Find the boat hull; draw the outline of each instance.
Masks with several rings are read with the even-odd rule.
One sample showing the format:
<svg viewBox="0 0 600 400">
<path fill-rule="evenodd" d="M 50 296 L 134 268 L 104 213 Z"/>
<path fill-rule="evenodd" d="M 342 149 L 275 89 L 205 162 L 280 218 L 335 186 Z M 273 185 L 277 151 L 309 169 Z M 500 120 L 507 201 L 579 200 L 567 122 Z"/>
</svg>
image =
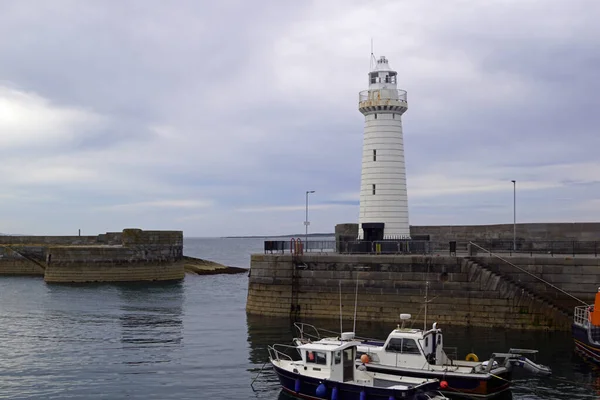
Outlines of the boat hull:
<svg viewBox="0 0 600 400">
<path fill-rule="evenodd" d="M 284 391 L 297 398 L 313 400 L 332 399 L 332 391 L 337 387 L 337 400 L 361 400 L 365 398 L 371 400 L 387 400 L 391 399 L 424 400 L 433 397 L 437 384 L 434 382 L 430 384 L 422 385 L 417 388 L 405 390 L 397 390 L 378 387 L 366 386 L 350 383 L 337 382 L 308 377 L 292 372 L 286 370 L 274 365 L 274 368 Z M 319 397 L 317 394 L 317 389 L 321 383 L 326 386 L 325 396 Z"/>
<path fill-rule="evenodd" d="M 434 371 L 395 367 L 387 367 L 375 364 L 365 364 L 367 371 L 377 372 L 412 377 L 417 377 L 427 379 L 437 379 L 441 381 L 446 381 L 448 385 L 447 389 L 436 388 L 445 395 L 453 397 L 484 398 L 490 398 L 495 396 L 510 389 L 511 376 L 511 372 L 507 370 L 498 373 L 490 374 L 463 374 L 449 373 L 441 371 Z"/>
<path fill-rule="evenodd" d="M 578 353 L 585 358 L 600 364 L 600 347 L 598 344 L 592 343 L 589 340 L 588 333 L 587 329 L 577 325 L 573 323 L 572 329 L 575 348 Z"/>
</svg>

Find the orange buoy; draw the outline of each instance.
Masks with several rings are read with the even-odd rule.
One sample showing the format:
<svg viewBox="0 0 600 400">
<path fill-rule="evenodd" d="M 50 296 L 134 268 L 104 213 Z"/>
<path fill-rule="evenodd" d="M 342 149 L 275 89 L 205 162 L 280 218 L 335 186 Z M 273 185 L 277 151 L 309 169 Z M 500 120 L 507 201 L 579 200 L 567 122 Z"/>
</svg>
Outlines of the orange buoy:
<svg viewBox="0 0 600 400">
<path fill-rule="evenodd" d="M 448 387 L 448 382 L 444 380 L 440 382 L 440 388 L 445 389 L 449 388 Z"/>
<path fill-rule="evenodd" d="M 362 354 L 364 355 L 361 355 L 360 359 L 362 363 L 369 363 L 370 361 L 370 359 L 368 355 L 366 354 Z"/>
</svg>

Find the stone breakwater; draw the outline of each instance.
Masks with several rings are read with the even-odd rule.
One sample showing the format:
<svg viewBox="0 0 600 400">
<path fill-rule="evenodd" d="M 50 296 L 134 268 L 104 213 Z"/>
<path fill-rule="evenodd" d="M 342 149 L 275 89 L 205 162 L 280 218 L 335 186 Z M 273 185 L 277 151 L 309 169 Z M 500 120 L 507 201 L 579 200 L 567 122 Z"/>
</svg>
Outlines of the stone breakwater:
<svg viewBox="0 0 600 400">
<path fill-rule="evenodd" d="M 573 299 L 557 294 L 528 275 L 521 273 L 515 274 L 515 269 L 477 257 L 369 255 L 320 254 L 315 253 L 300 256 L 267 254 L 252 254 L 246 310 L 250 314 L 291 317 L 302 320 L 339 318 L 340 286 L 344 320 L 353 319 L 356 284 L 358 280 L 358 297 L 357 320 L 397 323 L 401 312 L 411 313 L 415 321 L 423 323 L 425 290 L 428 284 L 428 322 L 436 321 L 446 325 L 497 327 L 513 329 L 556 330 L 570 330 Z M 585 301 L 592 302 L 600 279 L 600 259 L 515 258 L 514 262 L 564 290 L 573 291 Z"/>
<path fill-rule="evenodd" d="M 184 278 L 183 240 L 183 231 L 144 231 L 140 229 L 125 229 L 121 232 L 111 232 L 95 236 L 0 236 L 0 275 L 32 275 L 43 276 L 45 281 L 49 283 L 118 282 L 163 281 L 179 280 Z"/>
<path fill-rule="evenodd" d="M 228 266 L 215 262 L 208 260 L 186 256 L 184 256 L 184 267 L 186 272 L 193 273 L 200 275 L 227 274 L 247 273 L 248 269 L 238 267 L 234 267 Z"/>
</svg>

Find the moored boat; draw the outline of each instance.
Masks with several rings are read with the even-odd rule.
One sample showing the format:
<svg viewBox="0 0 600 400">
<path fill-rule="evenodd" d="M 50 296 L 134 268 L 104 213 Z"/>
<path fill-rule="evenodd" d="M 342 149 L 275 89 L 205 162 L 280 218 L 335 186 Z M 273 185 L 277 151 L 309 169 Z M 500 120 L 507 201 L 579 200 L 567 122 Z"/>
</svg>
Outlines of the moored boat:
<svg viewBox="0 0 600 400">
<path fill-rule="evenodd" d="M 585 358 L 600 364 L 600 287 L 596 295 L 594 305 L 575 307 L 574 314 L 574 319 L 572 329 L 576 352 Z"/>
<path fill-rule="evenodd" d="M 510 389 L 513 367 L 521 367 L 534 374 L 549 375 L 552 371 L 547 367 L 536 363 L 524 356 L 537 354 L 537 350 L 519 349 L 511 349 L 505 353 L 493 353 L 488 360 L 479 361 L 476 355 L 470 353 L 466 361 L 449 358 L 443 347 L 443 334 L 435 322 L 430 330 L 426 331 L 404 327 L 404 323 L 410 319 L 410 314 L 400 314 L 403 324 L 392 331 L 385 340 L 362 339 L 357 346 L 358 356 L 357 365 L 363 366 L 369 372 L 437 380 L 446 382 L 445 387 L 437 387 L 443 394 L 454 397 L 485 398 L 493 397 Z M 305 335 L 306 328 L 310 327 L 318 333 L 317 329 L 308 324 L 296 324 L 301 336 L 295 339 L 296 344 L 306 343 L 312 340 Z M 320 343 L 328 342 L 334 344 L 344 342 L 338 337 L 319 339 Z"/>
<path fill-rule="evenodd" d="M 279 345 L 268 346 L 270 361 L 279 379 L 283 390 L 292 396 L 303 399 L 356 400 L 392 400 L 396 399 L 419 400 L 442 400 L 447 398 L 436 392 L 439 382 L 435 380 L 400 376 L 377 372 L 370 372 L 361 367 L 357 368 L 355 362 L 358 342 L 347 340 L 336 343 L 316 341 L 295 346 Z M 292 350 L 293 356 L 289 354 L 286 350 Z"/>
</svg>

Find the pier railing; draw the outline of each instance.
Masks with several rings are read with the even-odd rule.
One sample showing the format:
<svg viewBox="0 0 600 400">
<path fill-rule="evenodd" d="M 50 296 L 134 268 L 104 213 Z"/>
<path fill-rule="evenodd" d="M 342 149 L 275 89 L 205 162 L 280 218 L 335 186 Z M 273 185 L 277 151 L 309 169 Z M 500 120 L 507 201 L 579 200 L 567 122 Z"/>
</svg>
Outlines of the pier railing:
<svg viewBox="0 0 600 400">
<path fill-rule="evenodd" d="M 366 254 L 448 254 L 452 255 L 469 253 L 468 244 L 470 242 L 495 253 L 508 255 L 551 256 L 576 256 L 597 257 L 600 251 L 600 241 L 531 241 L 517 240 L 515 249 L 513 240 L 501 240 L 497 239 L 465 241 L 447 241 L 443 242 L 423 240 L 399 240 L 336 242 L 332 240 L 309 240 L 305 242 L 300 239 L 292 241 L 264 241 L 264 253 L 315 253 Z"/>
</svg>

